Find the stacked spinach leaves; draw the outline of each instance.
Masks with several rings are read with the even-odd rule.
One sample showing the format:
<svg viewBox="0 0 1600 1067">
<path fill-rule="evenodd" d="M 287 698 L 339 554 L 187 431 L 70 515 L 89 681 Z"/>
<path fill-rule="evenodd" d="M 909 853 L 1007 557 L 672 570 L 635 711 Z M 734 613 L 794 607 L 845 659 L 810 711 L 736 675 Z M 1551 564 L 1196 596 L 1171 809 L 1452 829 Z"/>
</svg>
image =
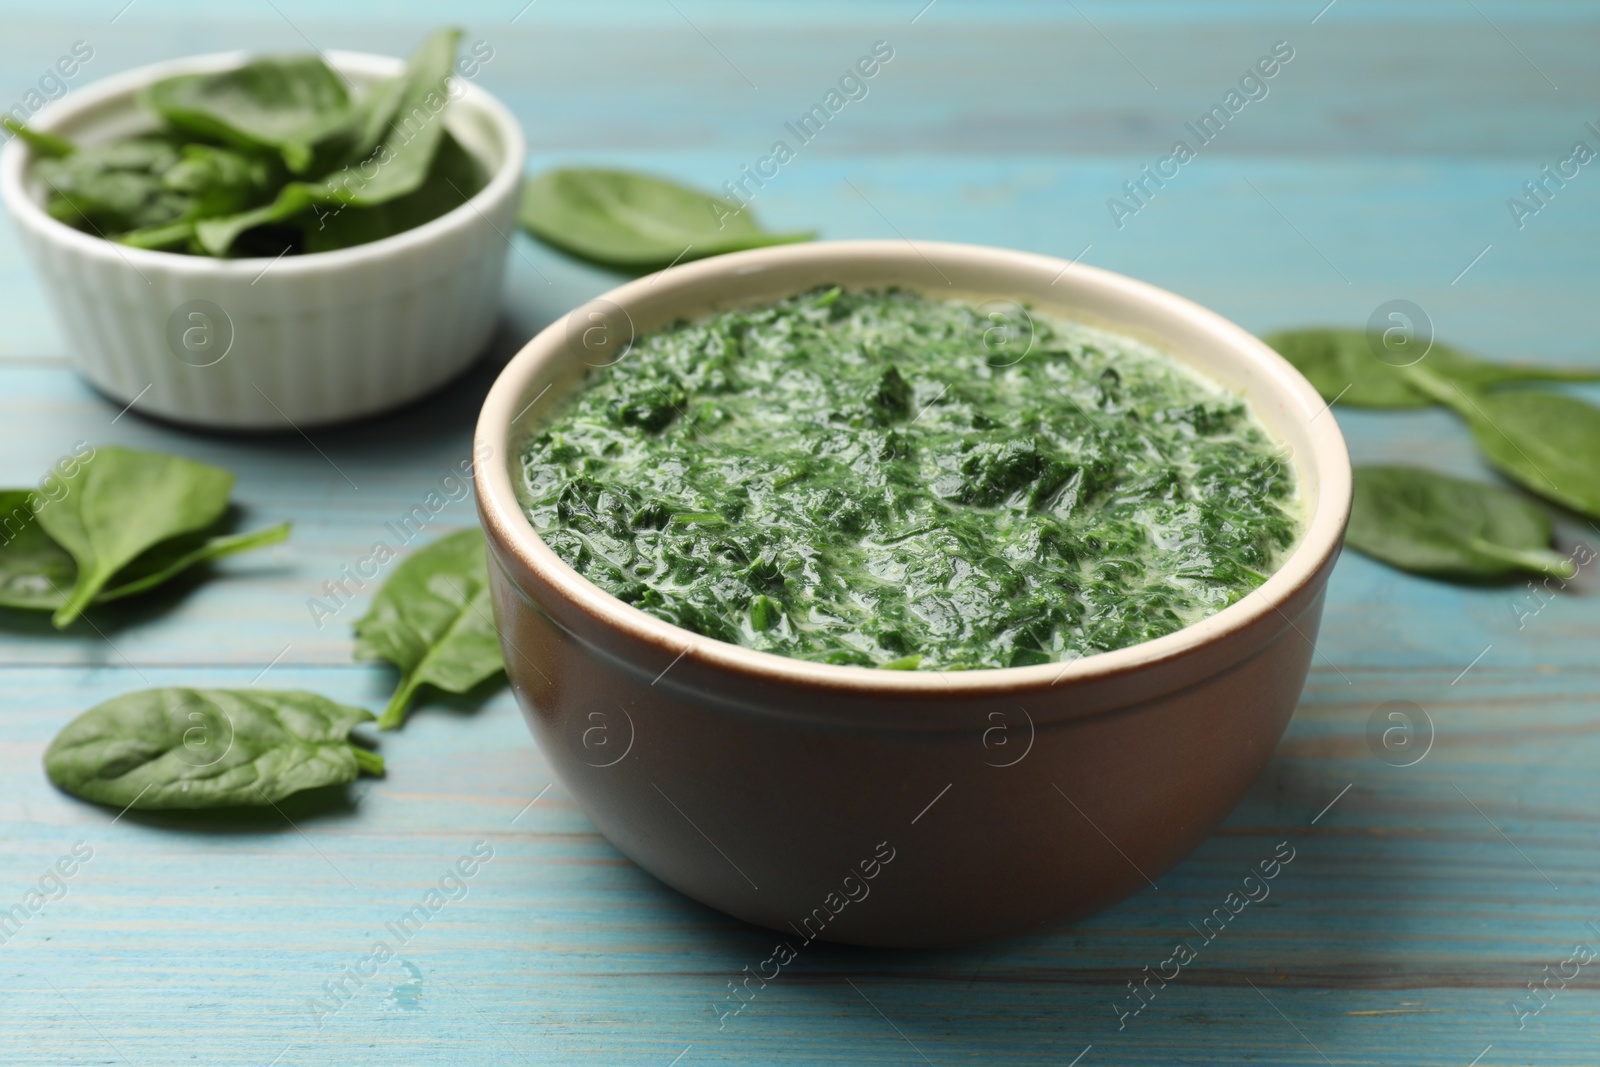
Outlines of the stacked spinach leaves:
<svg viewBox="0 0 1600 1067">
<path fill-rule="evenodd" d="M 358 91 L 318 56 L 259 59 L 229 71 L 180 75 L 148 86 L 140 95 L 140 105 L 160 122 L 156 131 L 104 144 L 83 146 L 4 121 L 40 155 L 32 174 L 49 189 L 45 210 L 55 218 L 84 231 L 137 247 L 220 257 L 319 252 L 360 245 L 419 226 L 465 202 L 487 182 L 483 168 L 444 127 L 459 31 L 445 28 L 430 35 L 408 60 L 403 74 Z"/>
<path fill-rule="evenodd" d="M 1358 330 L 1303 329 L 1270 334 L 1263 339 L 1296 366 L 1328 402 L 1370 408 L 1407 409 L 1442 405 L 1464 419 L 1488 462 L 1513 482 L 1547 500 L 1592 519 L 1600 519 L 1600 408 L 1567 394 L 1503 387 L 1538 381 L 1598 381 L 1600 370 L 1491 363 L 1438 343 L 1414 364 L 1395 365 L 1378 358 L 1366 334 Z M 1361 552 L 1407 571 L 1462 580 L 1488 580 L 1526 572 L 1564 580 L 1576 572 L 1573 560 L 1549 549 L 1553 526 L 1546 510 L 1511 490 L 1493 485 L 1464 481 L 1417 468 L 1384 466 L 1356 468 L 1348 543 Z"/>
</svg>

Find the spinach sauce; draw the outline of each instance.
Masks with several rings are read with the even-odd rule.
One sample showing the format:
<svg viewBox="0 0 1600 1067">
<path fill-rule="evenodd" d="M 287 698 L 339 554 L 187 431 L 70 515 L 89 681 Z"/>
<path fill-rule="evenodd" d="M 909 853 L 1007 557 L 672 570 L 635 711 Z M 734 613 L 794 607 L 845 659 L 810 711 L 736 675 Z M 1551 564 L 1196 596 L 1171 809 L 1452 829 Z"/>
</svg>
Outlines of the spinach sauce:
<svg viewBox="0 0 1600 1067">
<path fill-rule="evenodd" d="M 522 448 L 522 502 L 534 527 L 557 554 L 597 586 L 652 615 L 708 637 L 788 656 L 837 664 L 934 669 L 994 668 L 1067 660 L 1160 637 L 1229 605 L 1260 584 L 1298 534 L 1294 472 L 1242 403 L 1143 343 L 1083 326 L 1046 320 L 1011 303 L 972 306 L 898 291 L 852 292 L 831 287 L 642 337 L 619 364 L 597 371 Z"/>
</svg>

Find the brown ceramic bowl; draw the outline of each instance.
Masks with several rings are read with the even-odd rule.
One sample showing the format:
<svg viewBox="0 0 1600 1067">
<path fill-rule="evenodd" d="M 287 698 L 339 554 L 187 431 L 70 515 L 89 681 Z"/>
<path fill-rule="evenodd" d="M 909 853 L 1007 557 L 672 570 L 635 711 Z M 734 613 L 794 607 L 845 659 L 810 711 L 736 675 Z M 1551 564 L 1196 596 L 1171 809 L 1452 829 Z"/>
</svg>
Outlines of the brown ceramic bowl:
<svg viewBox="0 0 1600 1067">
<path fill-rule="evenodd" d="M 716 257 L 625 284 L 545 329 L 512 360 L 491 390 L 478 422 L 476 492 L 490 547 L 494 605 L 510 676 L 533 733 L 556 773 L 599 830 L 627 856 L 681 893 L 747 921 L 777 930 L 796 952 L 811 938 L 878 946 L 934 946 L 988 939 L 1087 914 L 1147 885 L 1185 856 L 1228 815 L 1275 747 L 1300 695 L 1349 508 L 1351 476 L 1345 442 L 1322 400 L 1298 372 L 1248 332 L 1187 300 L 1123 276 L 1038 255 L 958 244 L 857 241 L 786 246 Z M 766 302 L 825 283 L 1014 301 L 1146 339 L 1250 400 L 1258 417 L 1294 458 L 1309 520 L 1300 543 L 1258 591 L 1211 617 L 1157 640 L 1063 664 L 945 673 L 842 667 L 786 658 L 700 637 L 622 603 L 575 573 L 536 534 L 517 503 L 518 445 L 589 367 L 623 359 L 632 336 L 729 307 Z"/>
</svg>

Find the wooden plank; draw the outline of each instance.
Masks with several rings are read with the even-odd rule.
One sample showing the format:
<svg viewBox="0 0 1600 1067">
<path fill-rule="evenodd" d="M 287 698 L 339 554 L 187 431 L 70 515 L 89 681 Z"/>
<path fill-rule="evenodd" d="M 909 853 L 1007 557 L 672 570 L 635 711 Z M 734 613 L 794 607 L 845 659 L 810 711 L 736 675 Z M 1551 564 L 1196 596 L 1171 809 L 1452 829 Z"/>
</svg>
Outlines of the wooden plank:
<svg viewBox="0 0 1600 1067">
<path fill-rule="evenodd" d="M 1276 758 L 1222 832 L 1151 890 L 1074 927 L 969 950 L 926 954 L 808 948 L 797 965 L 721 1031 L 709 1005 L 772 938 L 681 899 L 619 859 L 551 781 L 504 692 L 478 710 L 422 708 L 402 733 L 381 738 L 392 776 L 356 785 L 350 805 L 296 805 L 221 829 L 168 815 L 115 815 L 59 796 L 32 769 L 54 729 L 80 707 L 144 682 L 129 670 L 4 670 L 10 699 L 0 717 L 7 777 L 0 882 L 20 894 L 75 840 L 88 842 L 95 856 L 4 949 L 14 1016 L 61 1024 L 37 1029 L 10 1063 L 69 1063 L 96 1043 L 67 1000 L 135 1063 L 160 1062 L 174 1004 L 214 1020 L 196 1049 L 206 1061 L 233 1053 L 263 1062 L 294 1041 L 283 1062 L 477 1062 L 515 1047 L 528 1062 L 665 1062 L 691 1042 L 703 1062 L 815 1062 L 821 1048 L 848 1049 L 853 1062 L 905 1062 L 911 1052 L 844 980 L 854 983 L 935 1062 L 961 1057 L 1061 1063 L 1092 1042 L 1098 1063 L 1257 1054 L 1285 1063 L 1318 1061 L 1249 984 L 1253 983 L 1336 1063 L 1467 1062 L 1488 1043 L 1544 1062 L 1583 1063 L 1595 994 L 1574 986 L 1518 1031 L 1514 994 L 1547 963 L 1558 964 L 1600 914 L 1600 888 L 1591 859 L 1599 840 L 1583 770 L 1600 756 L 1600 731 L 1591 720 L 1595 672 L 1535 673 L 1478 668 L 1457 686 L 1421 672 L 1350 671 L 1350 685 L 1319 675 Z M 466 892 L 397 951 L 422 977 L 393 962 L 351 988 L 350 1002 L 315 1026 L 322 985 L 356 964 L 456 858 L 482 839 L 495 853 Z M 1394 698 L 1425 705 L 1437 730 L 1432 750 L 1412 768 L 1380 763 L 1364 738 L 1370 708 Z M 1295 850 L 1266 899 L 1245 909 L 1208 943 L 1192 931 L 1283 840 Z M 374 670 L 274 667 L 267 682 L 372 704 L 383 694 Z M 1183 937 L 1201 948 L 1199 958 L 1120 1031 L 1115 1003 Z M 148 668 L 148 682 L 245 685 L 253 671 Z M 1394 1060 L 1396 1046 L 1429 1052 L 1426 1060 Z"/>
<path fill-rule="evenodd" d="M 717 1018 L 727 982 L 766 957 L 773 937 L 688 902 L 633 867 L 592 830 L 534 748 L 508 693 L 423 704 L 402 732 L 379 737 L 391 775 L 226 824 L 105 811 L 59 795 L 39 772 L 42 749 L 72 714 L 122 691 L 164 684 L 303 687 L 376 709 L 394 680 L 387 667 L 351 663 L 349 625 L 370 589 L 319 630 L 305 605 L 466 457 L 476 409 L 496 367 L 531 333 L 617 279 L 516 238 L 502 335 L 486 361 L 433 400 L 348 428 L 248 437 L 197 435 L 125 414 L 76 379 L 10 226 L 0 226 L 0 484 L 27 484 L 78 439 L 177 451 L 236 469 L 246 525 L 293 520 L 289 544 L 225 562 L 214 580 L 92 617 L 97 626 L 57 635 L 31 617 L 0 613 L 0 911 L 19 901 L 78 840 L 95 854 L 0 950 L 5 1063 L 640 1063 L 950 1063 L 1594 1064 L 1597 997 L 1589 967 L 1536 1013 L 1528 989 L 1584 942 L 1600 947 L 1595 703 L 1600 691 L 1593 573 L 1546 603 L 1518 584 L 1465 588 L 1403 576 L 1353 554 L 1338 564 L 1306 696 L 1275 758 L 1223 829 L 1151 890 L 1077 925 L 965 951 L 896 954 L 812 946 L 737 1017 Z M 1026 248 L 1084 260 L 1173 288 L 1256 330 L 1315 321 L 1356 324 L 1396 296 L 1423 305 L 1443 338 L 1493 356 L 1594 361 L 1598 179 L 1583 171 L 1519 230 L 1504 203 L 1597 120 L 1594 10 L 1564 1 L 1372 4 L 1271 2 L 1040 3 L 743 5 L 724 0 L 563 5 L 465 1 L 447 13 L 497 50 L 481 81 L 518 111 L 531 135 L 530 169 L 577 161 L 635 167 L 714 187 L 735 176 L 874 39 L 893 41 L 895 60 L 754 202 L 764 220 L 839 237 L 904 235 Z M 92 77 L 173 55 L 226 48 L 407 50 L 441 15 L 430 4 L 285 0 L 257 11 L 143 0 L 116 20 L 118 3 L 80 17 L 17 11 L 0 43 L 0 91 L 19 95 L 71 40 L 93 41 Z M 1105 204 L 1276 39 L 1293 41 L 1297 58 L 1196 160 L 1118 229 Z M 1451 415 L 1335 411 L 1358 462 L 1403 460 L 1488 477 Z M 495 857 L 403 946 L 389 930 L 480 839 Z M 1368 724 L 1395 700 L 1431 721 L 1432 746 L 1415 766 L 1391 766 Z M 1269 894 L 1206 941 L 1198 927 L 1281 841 L 1296 851 Z M 1199 954 L 1135 1016 L 1127 985 L 1159 967 L 1183 937 Z M 386 937 L 397 957 L 354 982 L 337 1012 L 326 990 Z M 427 537 L 472 523 L 470 501 L 454 501 L 427 526 Z M 1600 544 L 1600 530 L 1566 518 L 1559 542 Z"/>
<path fill-rule="evenodd" d="M 895 236 L 991 244 L 1074 258 L 1172 288 L 1258 331 L 1316 320 L 1361 325 L 1380 303 L 1401 295 L 1426 309 L 1440 337 L 1498 358 L 1592 359 L 1600 311 L 1583 298 L 1586 254 L 1600 236 L 1600 176 L 1590 185 L 1574 184 L 1518 231 L 1504 202 L 1538 171 L 1539 161 L 1417 162 L 1400 169 L 1390 160 L 1200 157 L 1118 230 L 1105 203 L 1160 150 L 1142 156 L 969 159 L 936 156 L 851 159 L 804 155 L 759 193 L 754 207 L 773 227 L 818 227 L 827 238 Z M 621 282 L 618 275 L 573 263 L 518 236 L 509 260 L 507 345 L 525 337 L 581 301 Z M 766 148 L 764 138 L 732 158 L 709 152 L 539 151 L 531 168 L 580 163 L 643 168 L 713 188 Z M 18 316 L 0 343 L 0 353 L 29 360 L 64 356 L 61 342 L 9 228 L 0 228 L 0 281 L 17 294 Z"/>
</svg>

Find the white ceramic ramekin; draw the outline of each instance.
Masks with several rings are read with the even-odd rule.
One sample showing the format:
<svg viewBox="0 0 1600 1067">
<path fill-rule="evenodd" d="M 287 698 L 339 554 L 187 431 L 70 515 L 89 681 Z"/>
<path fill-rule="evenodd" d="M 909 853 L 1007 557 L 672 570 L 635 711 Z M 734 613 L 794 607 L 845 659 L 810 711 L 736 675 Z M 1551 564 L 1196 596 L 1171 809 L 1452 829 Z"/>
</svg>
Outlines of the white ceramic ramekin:
<svg viewBox="0 0 1600 1067">
<path fill-rule="evenodd" d="M 513 228 L 525 152 L 524 136 L 512 113 L 482 89 L 465 82 L 445 113 L 448 129 L 486 167 L 491 179 L 469 202 L 416 229 L 361 246 L 318 254 L 227 260 L 124 247 L 55 221 L 41 209 L 45 191 L 28 177 L 32 151 L 15 137 L 0 156 L 0 192 L 43 283 L 78 368 L 101 392 L 146 414 L 203 427 L 245 429 L 301 428 L 375 413 L 420 397 L 465 369 L 484 348 L 497 322 L 504 262 Z M 149 128 L 152 121 L 136 106 L 135 95 L 146 84 L 177 74 L 228 69 L 249 59 L 243 52 L 194 57 L 135 69 L 75 91 L 39 113 L 33 127 L 92 144 Z M 327 61 L 358 86 L 402 71 L 398 58 L 333 51 Z"/>
</svg>

